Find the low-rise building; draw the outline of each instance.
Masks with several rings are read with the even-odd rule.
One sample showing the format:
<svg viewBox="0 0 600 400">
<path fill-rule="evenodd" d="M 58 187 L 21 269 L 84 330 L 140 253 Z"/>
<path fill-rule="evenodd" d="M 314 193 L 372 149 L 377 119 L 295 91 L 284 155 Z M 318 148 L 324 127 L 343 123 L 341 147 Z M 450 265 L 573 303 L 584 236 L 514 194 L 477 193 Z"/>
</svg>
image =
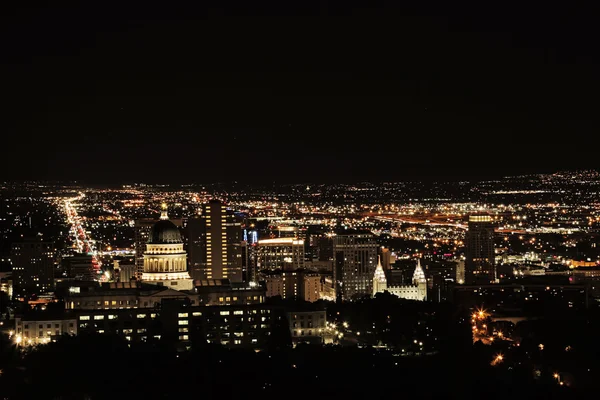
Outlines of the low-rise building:
<svg viewBox="0 0 600 400">
<path fill-rule="evenodd" d="M 259 347 L 264 345 L 271 330 L 271 307 L 264 305 L 194 306 L 187 300 L 172 299 L 163 301 L 158 309 L 141 308 L 126 310 L 98 310 L 78 311 L 77 322 L 79 333 L 107 333 L 120 335 L 130 342 L 145 342 L 161 340 L 175 345 L 181 349 L 208 344 L 219 344 L 229 347 Z"/>
<path fill-rule="evenodd" d="M 75 313 L 64 313 L 58 314 L 51 312 L 41 312 L 34 312 L 24 315 L 15 317 L 15 340 L 17 344 L 28 345 L 33 345 L 47 343 L 65 334 L 72 335 L 76 335 L 78 325 Z"/>
<path fill-rule="evenodd" d="M 299 343 L 303 342 L 314 343 L 322 343 L 327 334 L 327 329 L 326 310 L 303 310 L 301 311 L 292 311 L 287 313 L 288 320 L 293 343 Z"/>
<path fill-rule="evenodd" d="M 66 309 L 128 309 L 156 307 L 165 299 L 189 299 L 192 305 L 202 305 L 206 306 L 221 305 L 241 305 L 262 304 L 265 299 L 265 286 L 246 283 L 233 283 L 226 279 L 197 281 L 197 285 L 193 290 L 187 291 L 174 290 L 164 286 L 144 284 L 136 281 L 107 283 L 101 285 L 70 287 L 65 299 Z"/>
<path fill-rule="evenodd" d="M 265 274 L 264 278 L 266 289 L 266 296 L 271 297 L 280 296 L 284 299 L 291 299 L 302 300 L 310 302 L 314 302 L 320 299 L 321 285 L 321 279 L 320 274 L 301 269 L 291 271 L 277 271 Z"/>
<path fill-rule="evenodd" d="M 279 312 L 278 308 L 263 304 L 216 306 L 192 305 L 190 299 L 164 299 L 155 307 L 104 309 L 84 309 L 66 310 L 60 314 L 41 311 L 15 317 L 15 343 L 22 345 L 34 345 L 49 342 L 65 334 L 73 335 L 80 334 L 112 334 L 121 336 L 131 343 L 161 341 L 182 350 L 209 344 L 218 344 L 230 347 L 258 348 L 264 346 L 272 330 L 272 326 Z"/>
</svg>

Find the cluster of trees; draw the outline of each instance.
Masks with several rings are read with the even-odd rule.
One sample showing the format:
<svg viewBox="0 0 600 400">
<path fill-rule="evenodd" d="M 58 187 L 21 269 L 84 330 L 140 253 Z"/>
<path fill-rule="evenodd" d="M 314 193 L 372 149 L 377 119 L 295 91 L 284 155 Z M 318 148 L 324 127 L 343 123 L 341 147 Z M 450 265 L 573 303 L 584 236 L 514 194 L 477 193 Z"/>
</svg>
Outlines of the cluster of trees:
<svg viewBox="0 0 600 400">
<path fill-rule="evenodd" d="M 441 355 L 429 357 L 398 357 L 387 351 L 351 347 L 302 345 L 270 351 L 230 350 L 215 345 L 187 352 L 177 352 L 155 345 L 142 345 L 130 346 L 118 336 L 102 335 L 81 335 L 65 338 L 19 355 L 11 343 L 2 343 L 2 374 L 0 378 L 0 395 L 9 399 L 145 399 L 212 398 L 227 399 L 251 397 L 265 399 L 346 398 L 350 399 L 379 398 L 394 396 L 407 396 L 424 399 L 440 396 L 459 398 L 521 398 L 543 395 L 573 394 L 570 389 L 558 387 L 552 383 L 539 385 L 530 373 L 494 367 L 479 357 L 475 347 L 459 356 Z"/>
<path fill-rule="evenodd" d="M 455 398 L 572 398 L 589 390 L 599 390 L 600 380 L 596 368 L 600 351 L 600 314 L 557 314 L 555 318 L 547 318 L 519 323 L 513 333 L 521 345 L 515 346 L 512 341 L 498 340 L 491 345 L 472 343 L 470 314 L 451 305 L 408 301 L 383 293 L 351 303 L 318 303 L 310 306 L 327 309 L 328 319 L 342 325 L 347 322 L 350 334 L 360 331 L 361 344 L 376 344 L 384 340 L 392 349 L 387 351 L 373 347 L 304 345 L 292 347 L 286 321 L 275 330 L 269 343 L 262 351 L 231 349 L 206 344 L 183 353 L 160 341 L 149 343 L 128 343 L 120 336 L 82 334 L 75 337 L 64 337 L 55 342 L 29 350 L 20 349 L 5 338 L 0 339 L 0 398 L 17 399 L 165 399 L 189 397 L 230 398 L 259 397 L 266 400 L 273 399 L 337 398 L 360 399 L 376 397 L 407 396 L 414 398 L 450 397 Z M 415 338 L 432 343 L 433 355 L 416 357 L 400 355 L 398 348 L 412 344 Z M 274 301 L 282 306 L 297 307 L 287 301 Z M 503 354 L 502 363 L 490 362 L 499 354 Z"/>
</svg>

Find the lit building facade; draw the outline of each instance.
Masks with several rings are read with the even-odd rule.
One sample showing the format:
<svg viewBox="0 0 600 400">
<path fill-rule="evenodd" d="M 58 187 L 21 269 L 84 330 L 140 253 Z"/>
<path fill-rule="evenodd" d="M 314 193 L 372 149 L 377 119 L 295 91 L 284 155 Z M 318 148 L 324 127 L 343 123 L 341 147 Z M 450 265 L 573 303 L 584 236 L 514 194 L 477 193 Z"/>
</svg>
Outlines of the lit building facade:
<svg viewBox="0 0 600 400">
<path fill-rule="evenodd" d="M 400 298 L 411 300 L 423 301 L 427 300 L 427 281 L 423 270 L 420 264 L 420 260 L 417 260 L 417 265 L 414 271 L 412 281 L 412 285 L 388 285 L 386 275 L 380 260 L 379 261 L 373 277 L 373 297 L 378 293 L 382 293 L 386 291 Z"/>
<path fill-rule="evenodd" d="M 137 279 L 141 279 L 144 269 L 144 254 L 146 250 L 146 245 L 148 241 L 152 228 L 157 221 L 155 218 L 143 218 L 135 221 L 134 225 L 135 233 L 134 239 L 135 253 L 135 260 L 136 270 L 135 275 Z M 181 227 L 183 223 L 183 219 L 171 219 L 170 221 L 178 227 Z"/>
<path fill-rule="evenodd" d="M 219 344 L 227 347 L 238 348 L 245 347 L 250 348 L 263 346 L 271 330 L 271 308 L 265 305 L 221 306 L 191 306 L 188 302 L 180 300 L 167 300 L 157 309 L 137 309 L 132 311 L 120 310 L 98 310 L 87 312 L 78 312 L 77 324 L 79 332 L 100 333 L 110 333 L 119 335 L 132 342 L 165 341 L 183 350 L 196 346 L 204 346 L 208 344 Z"/>
<path fill-rule="evenodd" d="M 165 286 L 149 285 L 135 281 L 118 283 L 104 283 L 94 286 L 70 286 L 65 301 L 66 308 L 75 310 L 128 309 L 160 307 L 163 300 L 175 299 L 182 300 L 189 300 L 191 305 L 213 306 L 248 305 L 262 304 L 265 300 L 265 288 L 261 285 L 229 282 L 228 280 L 204 280 L 198 282 L 194 289 L 190 291 L 180 291 L 171 289 Z"/>
<path fill-rule="evenodd" d="M 202 205 L 202 214 L 189 220 L 188 226 L 191 275 L 194 280 L 217 279 L 228 279 L 233 282 L 243 282 L 242 265 L 242 233 L 241 222 L 237 221 L 232 210 L 227 208 L 225 204 L 217 200 L 212 200 L 208 203 Z"/>
<path fill-rule="evenodd" d="M 12 299 L 13 295 L 13 281 L 12 272 L 0 272 L 0 291 L 5 292 L 8 296 L 8 297 Z"/>
<path fill-rule="evenodd" d="M 279 271 L 265 275 L 266 297 L 272 297 L 279 296 L 283 299 L 297 299 L 309 302 L 315 302 L 320 299 L 321 287 L 321 278 L 319 274 L 311 273 L 307 271 L 299 270 L 294 271 Z"/>
<path fill-rule="evenodd" d="M 256 248 L 257 269 L 272 271 L 278 270 L 289 271 L 304 268 L 305 252 L 304 241 L 291 237 L 284 237 L 280 238 L 263 239 L 258 241 Z"/>
<path fill-rule="evenodd" d="M 310 310 L 308 311 L 295 311 L 287 313 L 287 318 L 289 323 L 289 327 L 293 343 L 300 343 L 304 342 L 313 343 L 322 343 L 324 338 L 327 334 L 327 329 L 326 310 Z"/>
<path fill-rule="evenodd" d="M 334 279 L 336 286 L 336 299 L 343 301 L 350 300 L 357 297 L 366 296 L 371 296 L 373 289 L 373 278 L 376 266 L 378 245 L 373 235 L 369 232 L 361 232 L 355 231 L 341 233 L 334 237 Z"/>
<path fill-rule="evenodd" d="M 71 313 L 66 313 L 59 316 L 38 312 L 29 315 L 19 316 L 15 316 L 15 342 L 20 345 L 24 346 L 48 343 L 58 338 L 63 335 L 77 335 L 77 320 L 75 315 Z"/>
<path fill-rule="evenodd" d="M 496 282 L 495 258 L 494 245 L 494 224 L 491 215 L 469 215 L 468 230 L 466 234 L 465 269 L 465 284 L 480 283 L 492 283 Z"/>
<path fill-rule="evenodd" d="M 144 255 L 144 268 L 141 279 L 145 283 L 163 286 L 178 290 L 191 290 L 193 287 L 193 282 L 187 270 L 187 254 L 183 247 L 183 241 L 179 230 L 176 225 L 169 221 L 165 204 L 163 208 L 161 215 L 160 220 L 154 224 L 150 232 Z"/>
<path fill-rule="evenodd" d="M 83 333 L 106 334 L 116 334 L 133 343 L 140 342 L 162 341 L 178 349 L 183 350 L 208 344 L 218 344 L 233 348 L 256 348 L 264 346 L 272 329 L 272 307 L 263 304 L 220 306 L 194 306 L 186 299 L 164 299 L 159 306 L 131 309 L 103 309 L 71 310 L 52 318 L 17 317 L 14 341 L 21 345 L 32 345 L 49 342 L 64 334 L 74 335 Z"/>
</svg>

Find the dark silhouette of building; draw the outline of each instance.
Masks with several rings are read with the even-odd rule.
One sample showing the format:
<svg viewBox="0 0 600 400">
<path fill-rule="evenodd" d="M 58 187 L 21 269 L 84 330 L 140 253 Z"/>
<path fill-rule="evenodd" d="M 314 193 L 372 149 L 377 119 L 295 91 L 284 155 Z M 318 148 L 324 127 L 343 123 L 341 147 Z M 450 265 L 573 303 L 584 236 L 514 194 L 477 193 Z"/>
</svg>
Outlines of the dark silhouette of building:
<svg viewBox="0 0 600 400">
<path fill-rule="evenodd" d="M 31 240 L 25 240 L 25 241 L 13 243 L 11 251 L 11 257 L 13 268 L 13 292 L 15 297 L 18 297 L 47 292 L 53 288 L 54 280 L 54 243 Z"/>
<path fill-rule="evenodd" d="M 143 272 L 144 259 L 144 255 L 150 231 L 156 220 L 152 218 L 144 218 L 135 221 L 135 254 L 136 276 L 140 280 Z"/>
<path fill-rule="evenodd" d="M 474 215 L 469 216 L 468 229 L 466 237 L 465 283 L 469 284 L 474 283 L 492 283 L 496 281 L 494 242 L 494 224 L 491 216 L 486 214 Z"/>
<path fill-rule="evenodd" d="M 94 271 L 94 261 L 92 255 L 87 254 L 83 253 L 79 253 L 69 257 L 64 257 L 62 260 L 63 268 L 65 269 L 68 278 L 76 280 L 89 281 L 94 280 L 95 276 Z"/>
<path fill-rule="evenodd" d="M 377 255 L 378 245 L 373 234 L 368 232 L 345 230 L 333 237 L 334 259 L 334 279 L 336 286 L 336 297 L 338 301 L 343 301 L 362 296 L 372 296 L 373 277 L 377 263 Z"/>
<path fill-rule="evenodd" d="M 318 261 L 328 261 L 333 260 L 333 238 L 329 235 L 323 235 L 318 237 L 317 241 L 318 251 Z"/>
<path fill-rule="evenodd" d="M 242 270 L 243 278 L 244 282 L 256 282 L 257 278 L 256 273 L 257 273 L 256 264 L 256 244 L 251 244 L 244 240 L 241 244 L 242 258 Z"/>
</svg>

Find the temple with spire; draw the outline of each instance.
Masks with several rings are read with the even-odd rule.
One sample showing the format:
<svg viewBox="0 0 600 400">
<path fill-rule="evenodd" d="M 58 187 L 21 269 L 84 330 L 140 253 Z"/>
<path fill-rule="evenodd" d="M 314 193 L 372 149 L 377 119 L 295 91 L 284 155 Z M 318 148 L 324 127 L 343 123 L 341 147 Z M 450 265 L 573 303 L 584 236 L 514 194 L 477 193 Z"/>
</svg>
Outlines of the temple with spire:
<svg viewBox="0 0 600 400">
<path fill-rule="evenodd" d="M 381 259 L 379 256 L 378 260 L 378 264 L 375 270 L 373 278 L 373 297 L 378 293 L 382 293 L 386 291 L 401 298 L 410 300 L 425 301 L 427 300 L 427 283 L 425 275 L 420 263 L 420 259 L 417 259 L 417 264 L 413 274 L 411 285 L 388 285 L 386 275 L 381 263 Z"/>
<path fill-rule="evenodd" d="M 193 287 L 193 282 L 187 270 L 187 254 L 184 249 L 181 234 L 177 226 L 169 220 L 167 209 L 167 205 L 163 203 L 160 219 L 152 226 L 146 246 L 144 257 L 143 273 L 141 279 L 145 283 L 168 287 L 172 289 L 181 290 L 191 290 Z"/>
</svg>

